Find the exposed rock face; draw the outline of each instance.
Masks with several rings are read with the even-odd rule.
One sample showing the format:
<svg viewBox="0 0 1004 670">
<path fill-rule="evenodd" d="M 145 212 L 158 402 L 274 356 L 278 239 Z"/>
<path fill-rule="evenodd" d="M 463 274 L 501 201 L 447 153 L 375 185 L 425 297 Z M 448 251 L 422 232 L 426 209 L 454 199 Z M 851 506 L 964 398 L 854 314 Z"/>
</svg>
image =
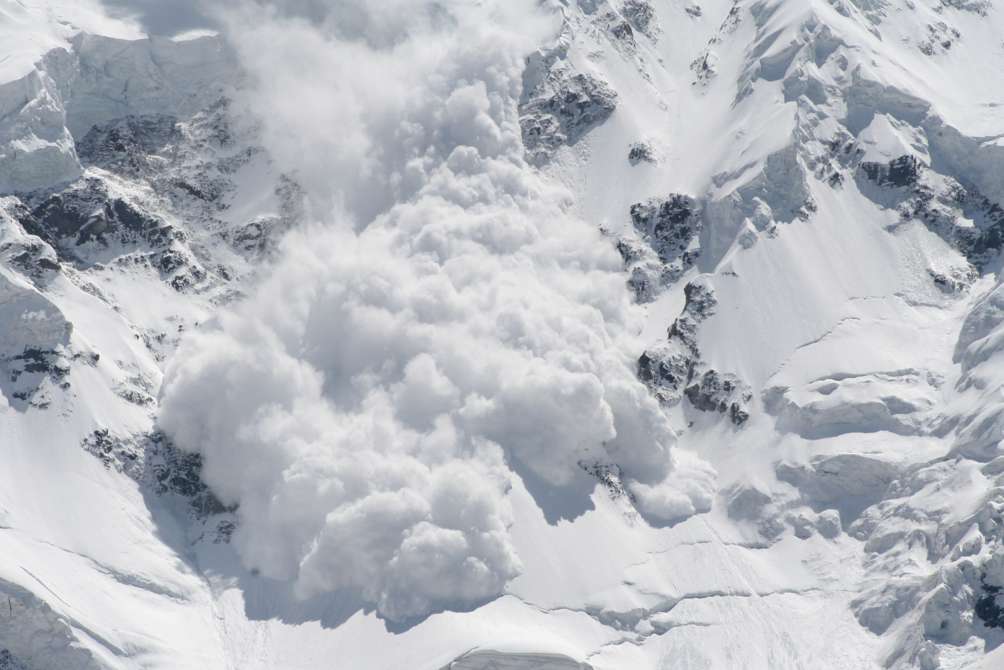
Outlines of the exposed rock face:
<svg viewBox="0 0 1004 670">
<path fill-rule="evenodd" d="M 870 180 L 880 186 L 893 188 L 908 187 L 917 184 L 923 167 L 919 159 L 912 155 L 904 155 L 891 161 L 887 164 L 872 163 L 866 162 L 861 164 L 861 168 Z"/>
<path fill-rule="evenodd" d="M 716 51 L 740 25 L 743 15 L 737 3 L 731 7 L 728 13 L 724 18 L 715 34 L 709 39 L 705 48 L 690 62 L 690 68 L 694 76 L 691 85 L 695 87 L 705 88 L 714 80 L 718 73 L 718 65 L 719 57 Z M 704 16 L 703 9 L 697 3 L 686 6 L 684 10 L 689 19 L 698 19 Z"/>
<path fill-rule="evenodd" d="M 680 346 L 680 342 L 671 339 L 651 347 L 638 360 L 638 376 L 664 404 L 671 405 L 678 403 L 682 395 L 682 390 L 693 376 L 696 363 L 692 353 L 688 348 Z"/>
<path fill-rule="evenodd" d="M 929 268 L 928 273 L 935 285 L 943 292 L 947 294 L 959 294 L 971 287 L 978 277 L 977 271 L 970 267 L 963 268 L 953 268 L 944 273 Z"/>
<path fill-rule="evenodd" d="M 87 12 L 76 6 L 56 36 L 38 40 L 23 17 L 38 3 L 7 3 L 0 12 L 0 74 L 23 46 L 63 44 L 0 88 L 0 670 L 225 667 L 260 663 L 306 668 L 332 652 L 350 666 L 442 665 L 453 670 L 655 668 L 678 662 L 712 670 L 736 664 L 938 670 L 1001 665 L 1004 622 L 1004 288 L 1000 275 L 1004 236 L 1002 8 L 991 0 L 691 0 L 561 0 L 532 5 L 561 25 L 555 45 L 529 57 L 520 103 L 486 85 L 485 103 L 508 135 L 507 156 L 485 180 L 463 178 L 465 213 L 489 210 L 514 174 L 579 217 L 595 223 L 617 244 L 635 306 L 620 291 L 618 276 L 580 282 L 581 311 L 548 324 L 548 354 L 568 361 L 567 402 L 650 406 L 635 425 L 582 411 L 624 441 L 647 445 L 662 426 L 655 465 L 672 464 L 672 487 L 649 486 L 608 460 L 583 457 L 570 465 L 582 508 L 520 473 L 503 496 L 513 507 L 512 529 L 526 571 L 493 600 L 441 601 L 450 611 L 385 632 L 357 612 L 351 588 L 324 599 L 294 598 L 283 579 L 243 569 L 235 555 L 245 514 L 274 520 L 281 533 L 298 520 L 301 488 L 266 510 L 225 506 L 201 479 L 213 464 L 172 446 L 156 428 L 161 380 L 179 342 L 251 290 L 302 213 L 300 186 L 275 168 L 258 132 L 240 114 L 249 96 L 230 94 L 243 75 L 225 40 L 71 38 Z M 423 328 L 469 299 L 468 280 L 498 268 L 449 265 L 430 252 L 399 276 L 362 263 L 353 287 L 393 297 L 445 269 L 420 309 Z M 594 325 L 597 312 L 632 321 L 622 352 L 599 364 L 631 368 L 638 336 L 655 340 L 636 361 L 636 372 L 662 408 L 637 387 L 596 390 L 597 365 L 575 358 L 573 339 L 618 336 Z M 438 535 L 408 531 L 410 556 L 455 551 L 473 575 L 483 566 L 463 553 L 483 538 L 462 531 L 482 508 L 448 488 L 466 476 L 449 472 L 435 513 L 464 517 Z M 413 401 L 432 412 L 456 391 L 437 374 L 448 365 L 476 375 L 509 374 L 514 366 L 447 350 L 404 388 L 391 388 L 389 404 Z M 395 110 L 367 109 L 386 122 L 406 170 L 382 175 L 391 186 L 429 169 L 435 151 L 411 153 L 413 138 L 452 130 L 436 118 L 398 125 Z M 404 309 L 372 310 L 373 333 L 350 329 L 308 345 L 333 358 L 394 328 Z M 459 419 L 406 434 L 407 446 L 430 453 L 490 403 L 472 392 Z M 309 557 L 332 563 L 332 580 L 370 568 L 340 552 L 346 542 L 375 543 L 366 522 Z M 343 320 L 330 309 L 303 310 L 304 284 L 290 281 L 272 296 L 293 319 Z M 493 160 L 474 131 L 439 176 Z M 465 243 L 433 216 L 401 245 Z M 521 343 L 513 356 L 538 356 L 531 323 L 501 319 L 493 325 Z M 480 62 L 447 70 L 475 87 L 501 72 Z M 382 514 L 424 514 L 422 503 L 381 493 Z M 102 503 L 101 510 L 60 506 L 64 488 Z M 252 344 L 222 375 L 264 365 Z M 529 230 L 507 219 L 495 244 L 508 245 Z M 369 464 L 336 464 L 324 495 L 338 496 L 344 470 Z M 290 364 L 293 389 L 315 382 L 312 369 Z M 372 46 L 348 24 L 337 27 L 362 55 Z M 241 462 L 236 467 L 277 468 L 295 485 L 304 473 L 269 463 Z M 424 331 L 416 327 L 393 341 L 422 350 Z M 277 423 L 263 439 L 283 446 L 290 426 Z M 417 0 L 438 22 L 453 5 Z M 352 263 L 352 254 L 334 247 L 323 263 Z M 275 388 L 238 387 L 234 403 Z M 642 499 L 668 512 L 657 520 L 640 510 Z M 106 520 L 98 533 L 77 530 L 92 516 Z M 402 362 L 378 350 L 373 357 L 392 371 Z M 377 3 L 357 2 L 361 18 L 378 14 Z M 541 239 L 564 250 L 561 230 Z M 519 420 L 498 427 L 498 436 L 524 427 Z M 54 17 L 68 0 L 45 0 Z M 369 369 L 351 380 L 369 389 Z M 600 243 L 596 257 L 617 269 Z"/>
<path fill-rule="evenodd" d="M 654 37 L 659 33 L 659 28 L 655 9 L 648 0 L 625 0 L 621 8 L 621 13 L 634 29 L 650 37 Z"/>
<path fill-rule="evenodd" d="M 46 241 L 56 250 L 60 260 L 84 269 L 95 263 L 141 264 L 156 271 L 178 291 L 187 290 L 204 281 L 208 274 L 189 249 L 187 234 L 158 215 L 140 208 L 128 199 L 112 195 L 103 180 L 88 178 L 76 183 L 66 190 L 43 198 L 29 216 L 21 221 L 27 231 Z"/>
<path fill-rule="evenodd" d="M 727 414 L 729 418 L 735 425 L 740 426 L 750 417 L 750 403 L 753 398 L 752 389 L 735 375 L 731 374 L 720 374 L 713 370 L 709 370 L 700 377 L 698 382 L 687 387 L 686 396 L 693 406 L 703 411 Z"/>
<path fill-rule="evenodd" d="M 655 300 L 678 276 L 658 258 L 649 246 L 632 237 L 623 237 L 617 241 L 616 247 L 622 258 L 629 275 L 627 283 L 634 295 L 636 301 L 641 304 L 649 303 Z"/>
<path fill-rule="evenodd" d="M 87 169 L 83 177 L 66 186 L 7 200 L 5 210 L 27 236 L 15 255 L 10 242 L 2 248 L 38 282 L 64 263 L 81 270 L 110 266 L 151 271 L 177 291 L 214 290 L 247 271 L 245 264 L 271 256 L 279 239 L 299 215 L 302 196 L 299 186 L 285 175 L 272 175 L 273 211 L 241 220 L 230 215 L 230 202 L 244 173 L 266 170 L 267 159 L 260 148 L 248 142 L 255 129 L 235 129 L 229 112 L 230 102 L 222 98 L 184 123 L 170 115 L 134 115 L 94 126 L 78 144 L 78 155 Z M 241 258 L 230 256 L 216 245 L 207 244 L 208 238 L 220 239 Z M 197 223 L 193 226 L 179 225 L 179 221 Z"/>
<path fill-rule="evenodd" d="M 681 400 L 687 386 L 695 376 L 700 359 L 696 338 L 699 323 L 712 314 L 717 303 L 712 289 L 703 283 L 691 283 L 685 287 L 686 303 L 681 315 L 668 330 L 667 339 L 643 353 L 638 362 L 638 376 L 665 405 L 675 405 Z"/>
<path fill-rule="evenodd" d="M 648 143 L 640 142 L 636 142 L 630 146 L 628 154 L 628 159 L 631 165 L 637 165 L 643 162 L 650 163 L 655 163 L 656 159 L 654 150 Z"/>
<path fill-rule="evenodd" d="M 42 58 L 26 78 L 0 86 L 0 404 L 4 448 L 77 443 L 83 448 L 68 458 L 80 472 L 101 460 L 108 474 L 97 487 L 131 476 L 129 505 L 147 496 L 191 519 L 192 540 L 226 543 L 237 523 L 232 509 L 224 508 L 201 480 L 201 458 L 175 449 L 152 427 L 162 363 L 183 333 L 217 304 L 230 300 L 240 291 L 230 283 L 251 276 L 252 262 L 266 258 L 299 213 L 300 187 L 274 169 L 255 140 L 257 130 L 237 126 L 223 94 L 237 78 L 218 40 L 125 42 L 80 36 L 71 44 Z M 0 569 L 0 667 L 10 670 L 65 668 L 105 670 L 108 656 L 79 641 L 86 626 L 33 592 L 5 582 L 8 573 Z M 115 573 L 104 565 L 100 569 L 149 598 L 165 592 L 176 606 L 186 601 L 185 587 L 153 583 L 149 577 Z M 257 203 L 229 209 L 253 172 Z M 0 501 L 0 527 L 8 528 L 10 500 Z M 115 533 L 136 531 L 126 522 Z M 6 28 L 6 8 L 0 17 L 0 29 Z M 37 428 L 18 430 L 19 422 Z"/>
<path fill-rule="evenodd" d="M 649 348 L 638 360 L 638 376 L 666 406 L 677 405 L 685 395 L 695 409 L 726 414 L 731 422 L 737 426 L 742 426 L 750 416 L 750 404 L 753 398 L 752 388 L 735 375 L 708 369 L 702 371 L 703 366 L 697 340 L 697 332 L 701 322 L 713 315 L 717 302 L 713 289 L 706 282 L 696 281 L 685 286 L 686 304 L 681 314 L 668 330 L 667 340 Z"/>
<path fill-rule="evenodd" d="M 113 120 L 107 123 L 93 126 L 77 145 L 77 151 L 81 160 L 85 163 L 111 170 L 134 173 L 155 169 L 160 166 L 152 157 L 169 146 L 183 140 L 177 117 L 155 113 L 151 115 L 129 116 Z"/>
<path fill-rule="evenodd" d="M 625 236 L 618 241 L 618 247 L 630 276 L 628 282 L 639 303 L 651 302 L 667 287 L 681 278 L 683 274 L 693 266 L 700 253 L 697 240 L 702 224 L 697 203 L 689 196 L 674 194 L 664 200 L 654 199 L 632 205 L 630 209 L 631 222 L 638 239 Z"/>
<path fill-rule="evenodd" d="M 699 236 L 701 228 L 700 214 L 694 199 L 686 195 L 674 194 L 663 200 L 652 200 L 632 205 L 630 211 L 631 220 L 635 229 L 652 248 L 663 262 L 669 264 L 678 261 L 681 272 L 692 265 L 698 252 L 691 250 L 692 243 Z"/>
<path fill-rule="evenodd" d="M 100 459 L 105 466 L 126 474 L 138 483 L 161 496 L 173 496 L 182 500 L 190 509 L 192 515 L 201 520 L 220 515 L 212 520 L 215 525 L 233 523 L 232 515 L 227 515 L 234 510 L 223 505 L 201 480 L 202 460 L 200 455 L 178 450 L 164 434 L 158 431 L 146 435 L 121 437 L 114 435 L 107 429 L 99 429 L 94 431 L 81 442 L 81 448 Z"/>
<path fill-rule="evenodd" d="M 708 49 L 691 62 L 690 68 L 694 75 L 693 86 L 705 86 L 713 80 L 717 73 L 717 65 L 718 57 L 713 50 Z"/>
<path fill-rule="evenodd" d="M 61 265 L 56 252 L 50 245 L 36 235 L 29 235 L 19 221 L 32 219 L 30 210 L 16 198 L 0 198 L 0 260 L 26 277 L 38 288 L 43 287 L 59 273 Z"/>
<path fill-rule="evenodd" d="M 534 54 L 524 77 L 524 91 L 520 109 L 520 121 L 523 141 L 529 162 L 537 164 L 546 163 L 561 146 L 575 145 L 591 130 L 605 121 L 616 110 L 618 95 L 607 83 L 592 74 L 572 71 L 567 62 L 559 59 L 560 51 Z"/>
<path fill-rule="evenodd" d="M 926 36 L 919 42 L 918 47 L 922 53 L 928 56 L 934 56 L 947 54 L 962 36 L 959 30 L 949 25 L 943 21 L 938 21 L 927 25 Z"/>
<path fill-rule="evenodd" d="M 23 193 L 56 186 L 78 179 L 83 172 L 74 140 L 81 140 L 94 125 L 132 114 L 192 114 L 227 93 L 240 78 L 236 62 L 215 36 L 180 42 L 164 39 L 130 41 L 80 34 L 73 40 L 70 50 L 55 49 L 44 56 L 28 75 L 0 86 L 0 193 Z M 128 143 L 129 128 L 121 128 L 116 137 Z M 156 135 L 147 127 L 143 132 L 148 138 Z M 130 79 L 138 68 L 144 76 Z M 131 86 L 121 86 L 128 79 Z"/>
<path fill-rule="evenodd" d="M 987 627 L 1004 629 L 1004 597 L 1001 586 L 988 582 L 988 576 L 985 571 L 981 576 L 980 584 L 983 592 L 977 591 L 977 598 L 974 608 L 974 612 Z"/>
<path fill-rule="evenodd" d="M 22 221 L 27 230 L 53 243 L 56 248 L 72 255 L 72 248 L 82 246 L 88 243 L 97 243 L 107 248 L 112 244 L 162 246 L 169 244 L 171 240 L 182 236 L 180 232 L 138 210 L 123 199 L 117 199 L 110 195 L 103 182 L 97 179 L 85 180 L 71 188 L 46 198 L 32 211 L 32 218 Z"/>
<path fill-rule="evenodd" d="M 885 164 L 864 162 L 860 167 L 861 181 L 865 181 L 864 193 L 886 207 L 895 208 L 904 222 L 919 221 L 957 248 L 977 267 L 984 266 L 999 254 L 1004 242 L 1004 208 L 998 203 L 991 200 L 974 187 L 965 187 L 954 177 L 933 172 L 913 155 L 904 155 Z"/>
<path fill-rule="evenodd" d="M 33 288 L 0 272 L 0 322 L 4 323 L 4 336 L 0 344 L 0 390 L 15 407 L 22 408 L 26 406 L 47 407 L 53 394 L 67 383 L 66 378 L 69 372 L 70 342 L 73 326 L 50 300 Z"/>
<path fill-rule="evenodd" d="M 70 371 L 67 358 L 63 350 L 46 350 L 35 348 L 25 348 L 21 353 L 7 356 L 0 363 L 3 370 L 8 376 L 9 389 L 7 393 L 12 401 L 18 401 L 32 407 L 44 409 L 50 405 L 50 397 L 45 387 L 58 387 L 64 390 L 70 385 L 65 381 Z"/>
</svg>

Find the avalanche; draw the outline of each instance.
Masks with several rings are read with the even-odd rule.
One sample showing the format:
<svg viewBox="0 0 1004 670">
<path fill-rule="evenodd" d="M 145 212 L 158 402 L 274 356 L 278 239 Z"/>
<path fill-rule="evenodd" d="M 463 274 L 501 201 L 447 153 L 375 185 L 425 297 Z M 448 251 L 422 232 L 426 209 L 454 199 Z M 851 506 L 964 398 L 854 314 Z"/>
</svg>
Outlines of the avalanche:
<svg viewBox="0 0 1004 670">
<path fill-rule="evenodd" d="M 460 0 L 180 3 L 173 19 L 145 2 L 0 0 L 0 591 L 0 669 L 265 668 L 465 669 L 784 668 L 992 669 L 1004 664 L 1004 292 L 1000 279 L 1004 226 L 1004 9 L 986 0 L 568 0 L 466 3 Z"/>
</svg>

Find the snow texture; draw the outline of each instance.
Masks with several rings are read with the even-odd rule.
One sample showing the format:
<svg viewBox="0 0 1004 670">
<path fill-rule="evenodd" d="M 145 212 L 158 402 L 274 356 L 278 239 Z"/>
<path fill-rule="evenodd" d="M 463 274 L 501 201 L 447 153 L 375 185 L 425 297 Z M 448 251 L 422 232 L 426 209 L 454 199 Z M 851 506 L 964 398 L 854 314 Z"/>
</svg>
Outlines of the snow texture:
<svg viewBox="0 0 1004 670">
<path fill-rule="evenodd" d="M 988 0 L 385 0 L 293 0 L 155 3 L 137 0 L 0 0 L 0 670 L 266 669 L 341 666 L 366 669 L 619 668 L 985 670 L 1004 666 L 1004 141 L 1004 8 Z"/>
</svg>

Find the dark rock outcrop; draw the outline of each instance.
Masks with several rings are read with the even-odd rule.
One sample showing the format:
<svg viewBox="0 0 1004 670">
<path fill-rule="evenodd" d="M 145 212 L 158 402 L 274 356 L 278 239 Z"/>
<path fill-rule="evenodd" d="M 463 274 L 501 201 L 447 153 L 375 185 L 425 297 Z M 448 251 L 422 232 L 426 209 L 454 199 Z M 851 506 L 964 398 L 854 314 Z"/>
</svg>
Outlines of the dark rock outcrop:
<svg viewBox="0 0 1004 670">
<path fill-rule="evenodd" d="M 682 395 L 682 391 L 693 377 L 697 362 L 692 351 L 685 347 L 681 347 L 679 342 L 671 340 L 651 347 L 642 354 L 638 361 L 637 376 L 663 404 L 672 405 L 678 403 Z"/>
<path fill-rule="evenodd" d="M 637 372 L 639 378 L 661 402 L 667 405 L 675 405 L 681 400 L 686 388 L 694 379 L 700 359 L 696 336 L 698 324 L 713 313 L 717 301 L 712 290 L 702 283 L 692 282 L 685 287 L 686 303 L 681 315 L 669 328 L 666 340 L 646 350 L 639 358 Z"/>
<path fill-rule="evenodd" d="M 621 8 L 621 13 L 630 25 L 637 31 L 653 38 L 658 33 L 658 26 L 655 10 L 648 0 L 625 0 Z"/>
<path fill-rule="evenodd" d="M 916 157 L 907 155 L 895 159 L 886 164 L 867 162 L 860 164 L 859 179 L 864 194 L 882 206 L 896 209 L 902 221 L 919 221 L 960 251 L 979 270 L 999 254 L 1004 245 L 1004 207 L 988 198 L 972 185 L 965 185 L 953 177 L 936 173 L 923 165 Z"/>
<path fill-rule="evenodd" d="M 861 168 L 870 180 L 880 186 L 894 188 L 903 188 L 916 185 L 924 168 L 923 164 L 915 156 L 905 155 L 891 161 L 887 164 L 871 162 L 865 162 L 861 164 Z"/>
<path fill-rule="evenodd" d="M 564 145 L 574 145 L 590 131 L 608 119 L 617 107 L 617 94 L 606 82 L 591 74 L 571 71 L 566 62 L 560 59 L 560 54 L 553 53 L 546 55 L 538 54 L 524 81 L 525 90 L 520 106 L 520 122 L 523 142 L 529 161 L 538 165 L 548 162 L 557 149 Z M 535 73 L 538 80 L 534 82 L 531 73 Z"/>
<path fill-rule="evenodd" d="M 200 454 L 181 451 L 175 447 L 165 435 L 158 431 L 136 437 L 122 437 L 114 435 L 107 429 L 99 429 L 94 431 L 82 441 L 81 447 L 102 461 L 104 466 L 124 473 L 156 495 L 161 496 L 176 496 L 185 500 L 194 516 L 203 519 L 209 516 L 234 511 L 219 501 L 202 480 L 202 460 Z"/>
<path fill-rule="evenodd" d="M 669 263 L 680 259 L 681 264 L 691 266 L 697 253 L 687 253 L 693 241 L 698 237 L 702 226 L 696 203 L 689 195 L 672 194 L 663 200 L 653 199 L 632 205 L 630 209 L 632 224 L 641 237 L 651 246 L 663 262 Z"/>
<path fill-rule="evenodd" d="M 166 115 L 126 116 L 94 127 L 77 144 L 77 153 L 83 163 L 119 172 L 123 171 L 134 172 L 156 168 L 156 160 L 151 156 L 180 141 L 181 137 L 177 118 Z"/>
<path fill-rule="evenodd" d="M 157 218 L 140 210 L 130 203 L 109 193 L 104 183 L 96 179 L 85 179 L 65 190 L 51 195 L 41 201 L 32 211 L 30 219 L 21 221 L 26 230 L 50 243 L 62 255 L 74 255 L 72 247 L 79 247 L 89 242 L 96 242 L 106 247 L 115 242 L 125 245 L 163 246 L 185 238 L 182 232 Z"/>
<path fill-rule="evenodd" d="M 987 578 L 985 574 L 981 578 L 982 593 L 979 593 L 973 611 L 986 627 L 1004 629 L 1004 588 L 987 583 Z"/>
<path fill-rule="evenodd" d="M 68 188 L 43 198 L 30 213 L 21 217 L 20 222 L 27 232 L 38 237 L 54 249 L 57 257 L 42 262 L 47 265 L 65 263 L 84 269 L 99 264 L 127 264 L 131 266 L 142 265 L 159 273 L 163 279 L 178 291 L 189 290 L 207 279 L 208 274 L 191 250 L 189 237 L 183 230 L 134 202 L 110 193 L 105 183 L 98 179 L 84 179 Z"/>
<path fill-rule="evenodd" d="M 623 260 L 629 276 L 627 283 L 639 304 L 649 303 L 655 300 L 663 290 L 679 277 L 679 270 L 675 271 L 661 262 L 649 246 L 632 237 L 626 237 L 617 240 L 617 249 Z"/>
<path fill-rule="evenodd" d="M 750 403 L 753 398 L 752 388 L 733 374 L 721 374 L 714 370 L 707 370 L 697 382 L 687 387 L 685 392 L 688 399 L 694 407 L 702 411 L 727 414 L 734 425 L 740 426 L 746 422 L 750 415 Z"/>
<path fill-rule="evenodd" d="M 686 302 L 681 314 L 668 329 L 667 339 L 646 350 L 638 360 L 637 376 L 664 405 L 671 406 L 678 404 L 685 396 L 697 410 L 727 414 L 733 425 L 742 426 L 749 418 L 753 393 L 751 387 L 734 374 L 708 369 L 702 363 L 697 336 L 700 323 L 713 314 L 718 302 L 711 287 L 702 281 L 688 283 L 684 289 Z"/>
<path fill-rule="evenodd" d="M 26 347 L 19 353 L 0 358 L 0 372 L 6 376 L 0 385 L 5 395 L 19 407 L 31 406 L 41 409 L 47 408 L 52 400 L 46 391 L 46 387 L 55 387 L 65 390 L 69 388 L 70 360 L 62 349 L 58 350 L 33 347 Z"/>
<path fill-rule="evenodd" d="M 635 142 L 630 146 L 628 154 L 628 160 L 631 165 L 637 165 L 643 162 L 652 163 L 656 162 L 655 154 L 652 148 L 649 144 L 642 142 Z"/>
<path fill-rule="evenodd" d="M 641 242 L 628 238 L 621 239 L 617 245 L 630 275 L 629 284 L 640 303 L 653 301 L 663 288 L 679 280 L 682 275 L 693 266 L 701 251 L 696 244 L 702 225 L 701 218 L 695 202 L 690 196 L 674 194 L 663 200 L 653 199 L 632 205 L 630 214 L 634 230 Z"/>
</svg>

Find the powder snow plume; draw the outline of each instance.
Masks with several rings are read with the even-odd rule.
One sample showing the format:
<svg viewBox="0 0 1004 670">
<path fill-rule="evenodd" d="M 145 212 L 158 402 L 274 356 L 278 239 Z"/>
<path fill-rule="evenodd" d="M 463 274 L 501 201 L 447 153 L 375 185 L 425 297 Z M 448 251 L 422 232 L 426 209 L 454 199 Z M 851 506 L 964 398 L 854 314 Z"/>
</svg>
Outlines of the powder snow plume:
<svg viewBox="0 0 1004 670">
<path fill-rule="evenodd" d="M 202 453 L 205 480 L 225 503 L 239 505 L 240 526 L 232 538 L 246 566 L 274 579 L 288 580 L 301 597 L 344 591 L 358 594 L 388 620 L 407 620 L 441 609 L 467 607 L 498 595 L 522 567 L 508 535 L 513 519 L 506 495 L 515 472 L 562 491 L 585 464 L 617 465 L 643 516 L 654 522 L 674 522 L 711 507 L 714 473 L 703 463 L 675 464 L 673 430 L 658 403 L 636 378 L 638 318 L 614 247 L 593 226 L 571 215 L 567 193 L 547 184 L 524 162 L 516 111 L 526 55 L 557 26 L 532 0 L 486 2 L 398 0 L 385 3 L 344 2 L 230 10 L 222 16 L 230 40 L 254 82 L 250 96 L 273 155 L 306 186 L 315 224 L 290 234 L 277 265 L 255 294 L 188 337 L 166 374 L 160 424 L 181 448 Z"/>
</svg>

